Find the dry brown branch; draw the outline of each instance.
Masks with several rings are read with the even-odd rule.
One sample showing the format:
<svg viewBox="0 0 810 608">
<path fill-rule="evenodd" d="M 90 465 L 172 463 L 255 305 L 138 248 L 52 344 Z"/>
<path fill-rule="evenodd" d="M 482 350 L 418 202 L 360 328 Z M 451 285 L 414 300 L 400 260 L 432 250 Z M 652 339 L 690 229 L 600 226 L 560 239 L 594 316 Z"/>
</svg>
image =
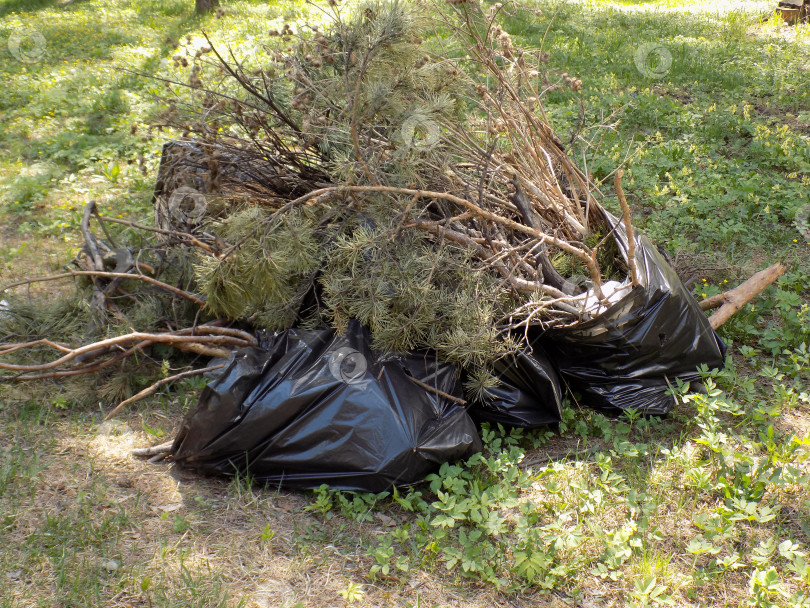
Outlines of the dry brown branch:
<svg viewBox="0 0 810 608">
<path fill-rule="evenodd" d="M 178 335 L 191 335 L 208 334 L 225 336 L 229 336 L 243 340 L 247 343 L 253 345 L 257 344 L 255 336 L 249 332 L 235 328 L 221 326 L 215 322 L 212 322 L 187 328 L 179 329 L 174 332 Z"/>
<path fill-rule="evenodd" d="M 459 404 L 462 405 L 466 405 L 467 401 L 449 394 L 434 387 L 415 378 L 411 376 L 408 376 L 411 381 L 422 388 L 439 396 Z"/>
<path fill-rule="evenodd" d="M 601 290 L 601 274 L 597 263 L 588 252 L 573 245 L 566 241 L 482 208 L 470 201 L 449 193 L 408 188 L 385 186 L 354 186 L 344 185 L 318 189 L 303 196 L 297 201 L 302 202 L 311 198 L 331 191 L 365 193 L 381 193 L 400 194 L 432 199 L 440 199 L 460 205 L 479 217 L 530 236 L 537 239 L 538 243 L 548 243 L 567 253 L 573 255 L 581 260 L 589 270 L 593 284 L 594 291 L 600 301 L 606 300 Z"/>
<path fill-rule="evenodd" d="M 707 311 L 717 308 L 726 302 L 726 298 L 729 291 L 727 291 L 705 298 L 699 302 L 702 310 Z"/>
<path fill-rule="evenodd" d="M 103 260 L 98 249 L 98 245 L 94 235 L 89 232 L 89 222 L 95 209 L 96 203 L 92 199 L 85 207 L 81 223 L 81 232 L 84 240 L 88 263 L 91 269 L 95 271 L 104 271 L 104 267 Z M 94 277 L 92 277 L 93 291 L 92 305 L 96 308 L 101 309 L 108 305 L 104 292 L 98 285 Z"/>
<path fill-rule="evenodd" d="M 767 288 L 786 272 L 785 266 L 780 263 L 777 263 L 757 273 L 736 288 L 703 300 L 700 304 L 703 310 L 709 310 L 719 306 L 719 308 L 709 319 L 712 328 L 716 330 L 747 303 Z"/>
<path fill-rule="evenodd" d="M 0 378 L 0 381 L 22 381 L 52 379 L 70 377 L 96 372 L 107 368 L 125 359 L 142 350 L 153 343 L 149 341 L 142 341 L 132 347 L 101 363 L 93 363 L 66 370 L 56 371 L 40 374 L 19 374 L 15 376 L 4 378 Z"/>
<path fill-rule="evenodd" d="M 523 470 L 539 465 L 545 465 L 551 462 L 566 460 L 582 460 L 586 457 L 593 455 L 604 449 L 604 446 L 595 446 L 584 450 L 570 450 L 550 452 L 538 457 L 526 460 L 520 463 L 518 467 Z"/>
<path fill-rule="evenodd" d="M 205 303 L 201 298 L 163 282 L 143 274 L 123 273 L 96 271 L 71 271 L 59 274 L 20 280 L 0 287 L 0 293 L 19 286 L 41 282 L 45 282 L 80 276 L 84 276 L 106 278 L 134 279 L 146 282 L 193 302 L 202 308 Z"/>
<path fill-rule="evenodd" d="M 167 344 L 179 348 L 200 352 L 205 347 L 229 346 L 233 347 L 254 346 L 258 343 L 255 338 L 248 339 L 229 335 L 230 329 L 205 326 L 200 326 L 196 330 L 190 329 L 177 332 L 153 333 L 136 332 L 103 340 L 74 349 L 58 359 L 47 363 L 27 365 L 0 363 L 0 369 L 12 371 L 32 372 L 49 370 L 59 367 L 83 355 L 91 355 L 95 357 L 108 352 L 110 348 L 140 342 Z M 212 350 L 207 348 L 200 354 L 212 354 L 216 356 L 226 355 L 230 352 L 223 349 Z M 198 335 L 187 335 L 193 331 L 197 331 Z"/>
<path fill-rule="evenodd" d="M 91 200 L 85 207 L 81 224 L 81 231 L 84 238 L 88 256 L 96 270 L 103 271 L 104 267 L 102 258 L 99 252 L 95 237 L 89 232 L 89 221 L 95 210 L 96 202 Z"/>
<path fill-rule="evenodd" d="M 0 344 L 0 356 L 14 352 L 18 350 L 30 348 L 41 345 L 50 347 L 66 353 L 72 352 L 71 348 L 63 344 L 54 342 L 46 339 L 41 339 L 24 343 L 4 344 Z"/>
<path fill-rule="evenodd" d="M 625 171 L 619 169 L 616 173 L 614 180 L 614 186 L 621 206 L 628 245 L 627 256 L 630 278 L 634 287 L 639 285 L 638 271 L 635 256 L 636 245 L 635 241 L 634 232 L 631 220 L 631 211 L 627 202 L 621 184 L 621 180 Z"/>
<path fill-rule="evenodd" d="M 22 381 L 64 378 L 98 372 L 124 360 L 154 343 L 150 341 L 142 341 L 131 348 L 121 352 L 115 356 L 100 363 L 94 363 L 70 369 L 39 374 L 21 374 L 12 377 L 0 378 L 0 382 L 5 381 Z M 185 343 L 173 346 L 177 349 L 209 357 L 226 358 L 231 354 L 231 350 L 223 348 L 218 348 L 195 343 Z"/>
<path fill-rule="evenodd" d="M 226 358 L 230 355 L 231 350 L 224 348 L 219 348 L 195 342 L 191 342 L 187 343 L 182 343 L 172 344 L 173 347 L 185 352 L 191 352 L 200 355 L 215 358 Z"/>
<path fill-rule="evenodd" d="M 158 381 L 129 398 L 120 403 L 111 411 L 105 416 L 104 421 L 109 420 L 117 415 L 129 404 L 136 402 L 153 394 L 161 387 L 169 383 L 186 378 L 207 373 L 222 368 L 226 365 L 224 363 L 204 368 L 190 370 L 164 378 Z"/>
<path fill-rule="evenodd" d="M 101 216 L 99 213 L 98 219 L 103 222 L 112 222 L 128 226 L 137 229 L 173 237 L 183 240 L 187 240 L 191 244 L 196 246 L 213 255 L 217 255 L 218 251 L 212 247 L 201 241 L 198 238 L 191 234 L 179 231 L 169 230 L 144 225 L 124 219 Z"/>
</svg>

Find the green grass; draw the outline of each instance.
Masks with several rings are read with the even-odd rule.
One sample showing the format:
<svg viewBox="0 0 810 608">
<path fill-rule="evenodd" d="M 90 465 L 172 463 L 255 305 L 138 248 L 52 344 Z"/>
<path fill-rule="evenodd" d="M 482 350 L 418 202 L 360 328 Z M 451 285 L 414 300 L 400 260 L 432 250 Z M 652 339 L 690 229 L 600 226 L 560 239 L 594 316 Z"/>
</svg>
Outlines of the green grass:
<svg viewBox="0 0 810 608">
<path fill-rule="evenodd" d="M 207 480 L 129 459 L 129 449 L 167 438 L 200 387 L 192 381 L 164 391 L 117 424 L 98 424 L 110 401 L 77 383 L 0 387 L 0 606 L 418 606 L 491 605 L 505 592 L 518 602 L 573 606 L 578 598 L 596 606 L 810 606 L 810 438 L 810 361 L 810 237 L 795 226 L 796 213 L 810 205 L 810 27 L 787 29 L 759 17 L 769 2 L 562 2 L 541 0 L 534 15 L 508 19 L 505 26 L 518 40 L 550 50 L 552 66 L 581 78 L 587 120 L 574 151 L 610 195 L 613 170 L 627 158 L 624 186 L 639 226 L 670 252 L 684 276 L 694 276 L 696 296 L 712 295 L 774 261 L 786 262 L 788 272 L 773 289 L 738 313 L 720 332 L 730 344 L 730 369 L 706 373 L 709 395 L 679 393 L 680 407 L 670 419 L 612 419 L 568 407 L 561 434 L 489 432 L 486 452 L 463 467 L 448 465 L 425 485 L 388 497 L 321 491 L 305 495 L 252 487 L 247 480 Z M 38 62 L 24 63 L 0 46 L 0 233 L 0 281 L 58 270 L 80 247 L 76 230 L 85 201 L 98 199 L 104 213 L 151 221 L 150 198 L 161 144 L 176 134 L 148 127 L 159 120 L 161 84 L 132 72 L 187 79 L 189 70 L 173 65 L 171 56 L 199 44 L 203 28 L 216 43 L 246 57 L 258 49 L 267 31 L 315 10 L 301 2 L 224 2 L 225 18 L 195 17 L 192 1 L 0 1 L 0 40 L 34 29 L 46 40 Z M 578 103 L 568 94 L 553 93 L 546 108 L 563 140 L 569 140 L 578 121 Z M 660 79 L 643 75 L 634 56 L 644 43 L 663 44 L 673 61 Z"/>
</svg>

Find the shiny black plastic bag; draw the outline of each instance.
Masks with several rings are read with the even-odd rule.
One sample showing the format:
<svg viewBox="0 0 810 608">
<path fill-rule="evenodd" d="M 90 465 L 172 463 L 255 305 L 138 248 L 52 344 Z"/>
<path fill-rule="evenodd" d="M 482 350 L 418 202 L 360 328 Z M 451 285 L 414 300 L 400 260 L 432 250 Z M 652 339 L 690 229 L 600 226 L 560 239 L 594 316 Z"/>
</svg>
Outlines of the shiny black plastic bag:
<svg viewBox="0 0 810 608">
<path fill-rule="evenodd" d="M 496 363 L 494 371 L 499 381 L 498 386 L 488 390 L 488 394 L 482 399 L 473 403 L 470 409 L 470 415 L 478 422 L 488 422 L 505 426 L 530 429 L 559 423 L 562 419 L 561 407 L 562 393 L 558 374 L 545 354 L 540 348 L 536 348 L 532 354 L 522 352 L 505 357 Z"/>
<path fill-rule="evenodd" d="M 379 357 L 368 348 L 368 332 L 354 321 L 345 335 L 337 336 L 333 330 L 308 331 L 293 329 L 280 333 L 266 349 L 252 348 L 236 351 L 218 378 L 206 386 L 195 409 L 188 414 L 173 446 L 173 459 L 181 466 L 212 474 L 247 473 L 257 481 L 300 488 L 315 488 L 326 482 L 333 488 L 376 492 L 421 481 L 442 463 L 462 458 L 482 449 L 475 425 L 463 407 L 415 384 L 408 375 L 449 395 L 458 392 L 455 367 L 438 363 L 432 353 Z"/>
<path fill-rule="evenodd" d="M 537 332 L 533 343 L 542 346 L 556 366 L 569 389 L 582 393 L 583 404 L 612 413 L 630 409 L 653 415 L 667 414 L 675 404 L 674 398 L 666 392 L 676 377 L 687 383 L 698 380 L 697 367 L 704 364 L 710 368 L 722 368 L 725 360 L 725 346 L 710 325 L 706 316 L 665 258 L 646 237 L 636 235 L 636 261 L 640 284 L 595 318 L 572 327 Z M 627 252 L 626 233 L 618 219 L 606 213 L 607 222 L 615 228 L 614 234 L 621 251 Z"/>
</svg>

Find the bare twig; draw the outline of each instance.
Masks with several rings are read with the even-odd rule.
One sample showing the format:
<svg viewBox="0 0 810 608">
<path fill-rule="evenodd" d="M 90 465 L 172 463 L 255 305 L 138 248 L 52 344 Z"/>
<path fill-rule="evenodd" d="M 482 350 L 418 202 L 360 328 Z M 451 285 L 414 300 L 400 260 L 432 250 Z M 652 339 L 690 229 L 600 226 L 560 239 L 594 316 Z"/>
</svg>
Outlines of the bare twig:
<svg viewBox="0 0 810 608">
<path fill-rule="evenodd" d="M 47 339 L 42 339 L 23 343 L 0 344 L 0 356 L 14 352 L 18 350 L 31 348 L 42 345 L 50 347 L 67 353 L 72 351 L 72 349 L 63 344 L 57 343 Z"/>
<path fill-rule="evenodd" d="M 120 403 L 104 417 L 104 421 L 109 420 L 117 415 L 128 405 L 150 396 L 163 386 L 169 383 L 197 375 L 208 373 L 208 372 L 223 368 L 225 363 L 203 368 L 195 369 L 180 373 L 160 380 Z M 143 454 L 144 456 L 149 454 Z"/>
<path fill-rule="evenodd" d="M 205 305 L 205 301 L 195 295 L 143 274 L 123 273 L 96 271 L 72 271 L 50 276 L 27 279 L 16 281 L 0 287 L 1 292 L 20 286 L 41 282 L 46 282 L 79 276 L 83 276 L 107 278 L 116 278 L 140 280 L 151 284 L 162 289 L 193 302 L 201 307 Z"/>
<path fill-rule="evenodd" d="M 194 245 L 213 255 L 218 253 L 215 249 L 188 233 L 148 226 L 127 220 L 98 215 L 98 219 L 102 222 L 112 222 L 128 226 L 136 229 L 143 230 L 174 237 L 181 240 L 185 240 Z"/>
<path fill-rule="evenodd" d="M 422 388 L 439 396 L 446 399 L 458 404 L 462 405 L 466 405 L 467 401 L 440 390 L 411 376 L 408 376 L 411 381 Z"/>
<path fill-rule="evenodd" d="M 233 346 L 231 347 L 254 346 L 257 342 L 255 338 L 247 339 L 229 335 L 230 329 L 205 326 L 199 326 L 196 331 L 200 334 L 208 335 L 188 335 L 192 330 L 182 330 L 177 332 L 151 333 L 136 332 L 103 340 L 74 349 L 55 360 L 47 363 L 26 365 L 4 363 L 0 363 L 0 369 L 12 371 L 34 372 L 54 369 L 72 361 L 83 355 L 97 356 L 106 352 L 108 348 L 135 343 L 144 342 L 166 344 L 199 352 L 202 347 Z M 228 355 L 228 351 L 217 349 L 216 356 Z M 0 351 L 0 356 L 7 353 Z"/>
</svg>

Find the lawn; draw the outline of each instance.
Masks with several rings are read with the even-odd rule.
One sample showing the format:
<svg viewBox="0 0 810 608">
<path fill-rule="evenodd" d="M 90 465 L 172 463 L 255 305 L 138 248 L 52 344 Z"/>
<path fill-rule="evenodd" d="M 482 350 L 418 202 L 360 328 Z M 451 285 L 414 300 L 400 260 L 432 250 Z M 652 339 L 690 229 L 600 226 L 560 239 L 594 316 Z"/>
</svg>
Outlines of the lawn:
<svg viewBox="0 0 810 608">
<path fill-rule="evenodd" d="M 552 65 L 582 80 L 582 105 L 568 93 L 551 94 L 546 109 L 560 137 L 608 194 L 616 167 L 625 168 L 624 186 L 638 227 L 665 249 L 698 299 L 716 294 L 777 260 L 788 266 L 785 276 L 720 330 L 730 352 L 725 370 L 703 370 L 707 395 L 674 386 L 680 406 L 666 419 L 629 416 L 613 421 L 577 403 L 566 403 L 565 421 L 556 432 L 484 429 L 486 451 L 465 463 L 448 464 L 415 489 L 374 495 L 321 490 L 305 493 L 256 486 L 247 479 L 209 479 L 131 458 L 131 449 L 169 440 L 204 383 L 194 378 L 163 389 L 110 423 L 101 419 L 117 402 L 115 391 L 92 380 L 0 385 L 0 607 L 57 606 L 467 607 L 514 606 L 810 606 L 810 118 L 810 26 L 787 27 L 767 13 L 777 2 L 536 0 L 530 18 L 506 18 L 504 25 L 517 41 L 550 51 Z M 152 223 L 151 196 L 162 144 L 180 134 L 159 126 L 164 85 L 149 75 L 187 82 L 191 70 L 172 58 L 200 47 L 204 30 L 215 44 L 258 62 L 270 30 L 320 19 L 318 8 L 299 0 L 272 2 L 223 1 L 224 15 L 196 17 L 191 0 L 0 0 L 0 282 L 59 271 L 81 248 L 79 225 L 84 204 L 95 199 L 105 215 Z M 148 385 L 161 368 L 144 359 L 143 374 L 125 378 L 128 393 Z M 32 287 L 32 297 L 55 300 L 71 287 Z"/>
</svg>

